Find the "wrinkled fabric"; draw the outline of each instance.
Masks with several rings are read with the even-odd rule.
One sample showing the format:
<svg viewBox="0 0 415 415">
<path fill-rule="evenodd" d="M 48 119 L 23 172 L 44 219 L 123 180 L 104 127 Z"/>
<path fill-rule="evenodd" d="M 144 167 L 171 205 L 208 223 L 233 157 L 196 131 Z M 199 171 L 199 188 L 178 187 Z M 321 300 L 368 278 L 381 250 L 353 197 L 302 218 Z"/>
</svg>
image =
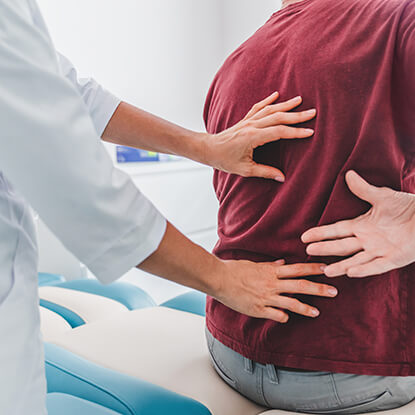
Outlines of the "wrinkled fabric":
<svg viewBox="0 0 415 415">
<path fill-rule="evenodd" d="M 275 13 L 268 22 L 230 56 L 215 78 L 206 100 L 205 117 L 209 133 L 219 132 L 237 123 L 256 102 L 278 90 L 282 101 L 300 95 L 305 99 L 299 110 L 317 107 L 317 119 L 302 125 L 316 130 L 311 139 L 277 141 L 257 149 L 254 156 L 256 161 L 281 168 L 287 178 L 285 183 L 255 178 L 244 178 L 216 171 L 213 184 L 220 203 L 218 228 L 219 240 L 215 248 L 216 255 L 224 259 L 245 259 L 261 262 L 283 258 L 289 263 L 312 261 L 333 263 L 337 258 L 309 258 L 300 239 L 301 234 L 309 228 L 355 217 L 367 211 L 370 206 L 352 195 L 345 182 L 345 172 L 354 169 L 372 184 L 414 193 L 415 117 L 415 0 L 304 0 Z M 207 325 L 211 333 L 222 343 L 248 358 L 255 361 L 300 369 L 385 376 L 415 375 L 415 268 L 411 266 L 379 276 L 361 279 L 313 277 L 312 280 L 332 284 L 338 288 L 340 294 L 334 299 L 302 296 L 298 298 L 320 309 L 321 315 L 316 320 L 293 314 L 285 325 L 266 320 L 251 318 L 233 311 L 210 297 L 207 304 Z"/>
</svg>

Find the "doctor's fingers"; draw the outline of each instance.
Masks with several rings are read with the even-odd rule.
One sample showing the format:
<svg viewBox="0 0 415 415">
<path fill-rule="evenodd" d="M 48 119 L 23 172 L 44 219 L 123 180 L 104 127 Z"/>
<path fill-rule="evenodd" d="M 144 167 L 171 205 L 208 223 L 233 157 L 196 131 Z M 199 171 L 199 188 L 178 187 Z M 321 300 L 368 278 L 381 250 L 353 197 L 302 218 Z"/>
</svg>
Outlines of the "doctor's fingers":
<svg viewBox="0 0 415 415">
<path fill-rule="evenodd" d="M 279 125 L 277 126 L 264 128 L 260 129 L 256 129 L 257 133 L 256 135 L 256 139 L 253 143 L 254 147 L 261 146 L 268 143 L 282 139 L 289 139 L 306 138 L 311 137 L 314 133 L 313 129 L 290 127 L 283 125 Z"/>
<path fill-rule="evenodd" d="M 350 269 L 357 266 L 362 265 L 374 260 L 376 257 L 376 255 L 364 251 L 358 253 L 352 257 L 336 263 L 330 264 L 325 270 L 325 275 L 328 277 L 337 277 L 345 275 L 348 275 Z"/>
<path fill-rule="evenodd" d="M 363 249 L 362 245 L 358 238 L 354 237 L 345 238 L 332 241 L 317 242 L 312 244 L 307 247 L 306 251 L 308 255 L 315 256 L 348 256 L 357 253 Z"/>
<path fill-rule="evenodd" d="M 272 320 L 279 323 L 284 323 L 288 322 L 289 318 L 288 314 L 284 312 L 283 311 L 273 307 L 264 307 L 264 308 L 261 313 L 256 317 L 258 318 L 262 318 Z"/>
<path fill-rule="evenodd" d="M 336 297 L 338 293 L 337 289 L 334 287 L 326 284 L 318 283 L 306 280 L 280 280 L 277 289 L 278 293 L 289 294 L 299 294 L 316 296 L 327 297 Z"/>
<path fill-rule="evenodd" d="M 266 165 L 258 164 L 254 162 L 249 169 L 247 173 L 246 177 L 258 177 L 268 179 L 272 179 L 282 183 L 285 181 L 285 177 L 284 173 L 280 170 L 276 168 Z"/>
<path fill-rule="evenodd" d="M 244 118 L 245 120 L 253 117 L 265 108 L 275 103 L 275 102 L 279 97 L 279 93 L 276 91 L 269 96 L 263 100 L 255 104 Z"/>
<path fill-rule="evenodd" d="M 309 121 L 315 117 L 317 113 L 315 109 L 310 109 L 310 110 L 299 112 L 278 112 L 255 121 L 254 126 L 257 128 L 263 128 L 275 126 L 280 125 L 287 125 L 298 124 Z"/>
<path fill-rule="evenodd" d="M 348 237 L 354 236 L 353 226 L 357 219 L 350 220 L 340 221 L 336 223 L 329 225 L 322 226 L 313 228 L 307 231 L 302 235 L 301 240 L 305 243 L 309 243 L 333 239 L 347 238 Z"/>
<path fill-rule="evenodd" d="M 273 114 L 277 112 L 285 112 L 290 111 L 294 109 L 299 106 L 302 102 L 302 98 L 298 96 L 289 100 L 280 103 L 276 103 L 272 105 L 268 105 L 263 107 L 259 110 L 252 114 L 249 118 L 253 120 L 257 120 L 268 116 Z"/>
<path fill-rule="evenodd" d="M 317 275 L 322 275 L 327 265 L 320 263 L 306 263 L 302 264 L 285 265 L 281 266 L 275 265 L 276 269 L 276 274 L 278 279 L 287 279 L 299 277 L 303 277 Z"/>
<path fill-rule="evenodd" d="M 315 318 L 320 314 L 318 309 L 307 304 L 303 303 L 297 299 L 284 296 L 279 296 L 269 305 L 279 309 L 286 310 L 302 315 Z"/>
</svg>

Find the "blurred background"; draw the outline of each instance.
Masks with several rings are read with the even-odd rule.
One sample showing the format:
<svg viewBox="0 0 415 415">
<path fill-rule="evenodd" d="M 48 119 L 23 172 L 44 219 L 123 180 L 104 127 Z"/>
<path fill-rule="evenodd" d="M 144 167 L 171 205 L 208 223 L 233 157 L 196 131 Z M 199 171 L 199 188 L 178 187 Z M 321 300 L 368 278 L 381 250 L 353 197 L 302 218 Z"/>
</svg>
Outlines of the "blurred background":
<svg viewBox="0 0 415 415">
<path fill-rule="evenodd" d="M 82 76 L 91 76 L 121 99 L 190 129 L 204 130 L 202 117 L 204 100 L 211 81 L 226 57 L 264 23 L 280 6 L 280 0 L 62 0 L 38 0 L 56 47 L 73 62 Z M 166 160 L 158 155 L 134 153 L 132 159 L 142 161 L 122 162 L 129 159 L 119 156 L 129 149 L 118 149 L 108 143 L 107 148 L 115 164 L 132 176 L 136 184 L 156 205 L 169 220 L 192 240 L 209 250 L 213 248 L 217 238 L 216 229 L 217 202 L 213 191 L 211 169 L 186 160 Z M 62 274 L 67 278 L 94 277 L 60 243 L 40 220 L 39 223 L 40 271 Z M 160 302 L 186 291 L 184 287 L 153 277 L 139 270 L 132 270 L 122 278 L 137 285 L 148 291 L 156 301 Z"/>
</svg>

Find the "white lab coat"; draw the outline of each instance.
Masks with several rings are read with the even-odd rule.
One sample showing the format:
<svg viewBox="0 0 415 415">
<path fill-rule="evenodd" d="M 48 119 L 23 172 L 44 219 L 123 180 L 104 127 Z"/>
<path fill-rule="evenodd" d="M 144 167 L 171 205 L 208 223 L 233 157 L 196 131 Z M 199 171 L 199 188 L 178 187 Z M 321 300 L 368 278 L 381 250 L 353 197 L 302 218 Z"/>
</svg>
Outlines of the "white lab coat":
<svg viewBox="0 0 415 415">
<path fill-rule="evenodd" d="M 154 207 L 137 189 L 128 176 L 115 169 L 99 137 L 117 106 L 119 101 L 92 80 L 78 80 L 74 69 L 64 57 L 58 57 L 40 14 L 35 0 L 0 0 L 0 172 L 0 281 L 0 415 L 45 415 L 45 384 L 42 341 L 40 336 L 37 287 L 37 248 L 32 216 L 28 208 L 28 202 L 68 248 L 103 282 L 111 282 L 142 261 L 157 249 L 165 231 L 166 221 Z"/>
</svg>

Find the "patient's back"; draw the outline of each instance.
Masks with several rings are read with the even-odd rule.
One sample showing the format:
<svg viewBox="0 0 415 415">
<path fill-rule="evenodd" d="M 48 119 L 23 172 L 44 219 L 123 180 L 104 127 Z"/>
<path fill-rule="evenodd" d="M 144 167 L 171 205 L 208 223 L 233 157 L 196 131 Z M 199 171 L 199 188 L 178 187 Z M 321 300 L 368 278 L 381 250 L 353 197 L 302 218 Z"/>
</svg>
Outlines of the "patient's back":
<svg viewBox="0 0 415 415">
<path fill-rule="evenodd" d="M 345 184 L 344 174 L 352 168 L 371 183 L 414 192 L 415 140 L 415 0 L 304 0 L 275 13 L 266 24 L 230 56 L 215 78 L 207 99 L 205 117 L 209 132 L 219 132 L 237 123 L 256 102 L 278 90 L 282 101 L 301 94 L 305 101 L 299 109 L 318 108 L 317 120 L 304 125 L 315 129 L 315 136 L 304 140 L 284 140 L 267 145 L 255 151 L 255 161 L 282 168 L 287 178 L 284 184 L 268 180 L 240 177 L 215 171 L 214 184 L 220 204 L 219 221 L 219 241 L 214 251 L 220 258 L 268 261 L 283 258 L 289 263 L 310 261 L 300 240 L 301 234 L 311 227 L 357 216 L 370 207 L 352 195 Z M 362 374 L 394 375 L 415 374 L 415 327 L 411 324 L 415 311 L 415 279 L 414 266 L 373 278 L 352 280 L 344 277 L 328 281 L 340 289 L 337 299 L 309 298 L 304 299 L 321 310 L 321 316 L 314 320 L 295 315 L 284 325 L 240 315 L 212 299 L 208 300 L 207 323 L 212 333 L 223 343 L 253 360 L 298 368 Z"/>
</svg>

